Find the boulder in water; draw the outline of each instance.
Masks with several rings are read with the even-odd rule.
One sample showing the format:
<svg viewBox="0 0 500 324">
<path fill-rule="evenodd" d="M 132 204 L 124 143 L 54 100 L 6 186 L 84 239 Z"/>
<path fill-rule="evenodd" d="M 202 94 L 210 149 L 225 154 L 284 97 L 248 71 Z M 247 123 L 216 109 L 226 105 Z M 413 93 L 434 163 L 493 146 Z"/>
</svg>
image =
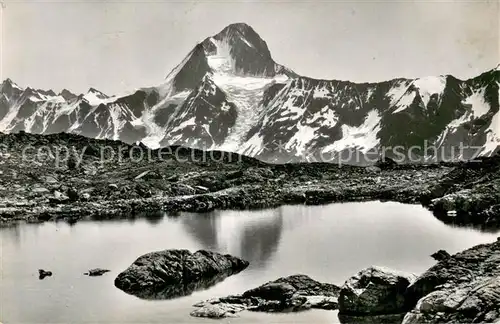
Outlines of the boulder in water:
<svg viewBox="0 0 500 324">
<path fill-rule="evenodd" d="M 216 278 L 215 282 L 219 281 L 227 276 L 243 270 L 250 264 L 246 261 L 230 255 L 223 255 L 218 253 L 202 250 L 192 253 L 187 250 L 165 250 L 146 254 L 140 257 L 130 266 L 126 270 L 119 274 L 115 280 L 115 286 L 120 289 L 128 293 L 144 298 L 163 299 L 175 297 L 188 294 L 197 288 L 199 283 L 200 288 L 213 284 L 212 279 Z"/>
</svg>

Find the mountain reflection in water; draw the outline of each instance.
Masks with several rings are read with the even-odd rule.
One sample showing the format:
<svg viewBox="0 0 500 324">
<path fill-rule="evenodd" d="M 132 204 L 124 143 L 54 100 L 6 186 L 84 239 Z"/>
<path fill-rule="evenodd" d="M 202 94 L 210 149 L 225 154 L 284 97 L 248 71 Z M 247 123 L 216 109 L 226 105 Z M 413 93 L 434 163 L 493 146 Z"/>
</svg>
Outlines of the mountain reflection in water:
<svg viewBox="0 0 500 324">
<path fill-rule="evenodd" d="M 239 256 L 245 260 L 249 261 L 252 266 L 264 266 L 277 249 L 280 241 L 283 229 L 283 209 L 280 208 L 272 210 L 266 210 L 244 214 L 240 212 L 222 211 L 215 211 L 205 214 L 182 214 L 181 220 L 187 232 L 191 235 L 203 245 L 215 250 Z"/>
</svg>

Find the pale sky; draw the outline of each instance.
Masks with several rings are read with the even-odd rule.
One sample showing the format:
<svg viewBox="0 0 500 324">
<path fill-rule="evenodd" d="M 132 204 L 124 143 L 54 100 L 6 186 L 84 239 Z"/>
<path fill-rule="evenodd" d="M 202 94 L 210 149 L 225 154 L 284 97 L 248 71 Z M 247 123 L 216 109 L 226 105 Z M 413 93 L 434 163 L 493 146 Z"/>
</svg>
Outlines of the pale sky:
<svg viewBox="0 0 500 324">
<path fill-rule="evenodd" d="M 245 22 L 252 26 L 267 43 L 274 59 L 301 74 L 315 78 L 348 80 L 356 82 L 382 81 L 397 77 L 410 78 L 444 74 L 452 74 L 460 78 L 470 78 L 495 67 L 500 61 L 499 1 L 424 1 L 412 2 L 380 1 L 376 2 L 320 1 L 163 1 L 23 1 L 7 0 L 2 12 L 1 79 L 9 77 L 20 85 L 59 91 L 65 88 L 80 93 L 92 86 L 108 94 L 116 94 L 140 87 L 159 84 L 173 67 L 180 62 L 196 43 L 218 32 L 230 23 Z"/>
</svg>

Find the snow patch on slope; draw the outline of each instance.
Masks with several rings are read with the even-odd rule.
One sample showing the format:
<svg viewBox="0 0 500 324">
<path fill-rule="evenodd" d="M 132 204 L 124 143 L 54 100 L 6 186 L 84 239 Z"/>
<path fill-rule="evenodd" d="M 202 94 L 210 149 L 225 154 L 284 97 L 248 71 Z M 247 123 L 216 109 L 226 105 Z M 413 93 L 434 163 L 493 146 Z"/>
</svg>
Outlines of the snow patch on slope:
<svg viewBox="0 0 500 324">
<path fill-rule="evenodd" d="M 446 85 L 446 77 L 442 76 L 437 77 L 431 76 L 433 77 L 427 77 L 416 79 L 413 83 L 419 90 L 420 95 L 426 108 L 430 100 L 431 95 L 436 94 L 440 95 L 444 92 Z"/>
<path fill-rule="evenodd" d="M 323 150 L 324 153 L 335 151 L 339 152 L 345 149 L 354 148 L 364 153 L 366 153 L 375 147 L 379 144 L 379 140 L 376 136 L 381 129 L 380 123 L 381 117 L 376 110 L 371 110 L 367 115 L 362 125 L 355 127 L 347 125 L 341 125 L 342 133 L 342 138 L 327 146 Z"/>
<path fill-rule="evenodd" d="M 228 43 L 224 41 L 220 41 L 210 37 L 210 41 L 216 46 L 216 54 L 207 56 L 207 62 L 211 69 L 217 72 L 222 73 L 229 73 L 234 71 L 235 66 L 235 62 L 230 53 L 231 48 Z"/>
<path fill-rule="evenodd" d="M 482 151 L 481 155 L 490 156 L 500 144 L 500 110 L 493 117 L 490 125 L 486 131 L 486 142 Z"/>
<path fill-rule="evenodd" d="M 112 127 L 113 133 L 112 139 L 114 140 L 118 140 L 119 138 L 119 132 L 123 127 L 126 122 L 123 118 L 119 118 L 121 117 L 121 107 L 117 104 L 113 104 L 109 106 L 109 112 L 111 121 L 111 125 L 108 126 Z"/>
<path fill-rule="evenodd" d="M 8 133 L 12 128 L 13 127 L 9 127 L 14 119 L 15 119 L 19 111 L 21 104 L 18 102 L 16 103 L 10 107 L 7 113 L 1 121 L 0 119 L 0 131 L 3 132 Z"/>
<path fill-rule="evenodd" d="M 264 95 L 265 89 L 278 81 L 284 81 L 283 77 L 273 78 L 247 77 L 236 76 L 228 74 L 217 73 L 212 76 L 214 82 L 226 95 L 228 101 L 236 104 L 237 116 L 235 123 L 224 142 L 218 149 L 232 151 L 240 151 L 241 142 L 250 129 L 258 120 L 260 113 L 266 108 L 260 105 Z"/>
<path fill-rule="evenodd" d="M 472 106 L 472 110 L 474 117 L 474 118 L 478 118 L 484 115 L 489 112 L 490 108 L 489 104 L 484 100 L 485 95 L 486 87 L 482 87 L 481 89 L 474 91 L 472 95 L 467 98 L 463 101 L 463 104 L 467 104 Z"/>
<path fill-rule="evenodd" d="M 407 93 L 408 89 L 411 85 L 411 82 L 403 81 L 398 81 L 387 93 L 387 95 L 390 99 L 390 105 L 398 108 L 392 113 L 397 113 L 405 110 L 413 101 L 415 97 L 415 92 Z"/>
<path fill-rule="evenodd" d="M 318 86 L 314 89 L 313 96 L 314 99 L 319 98 L 329 98 L 330 94 L 330 91 L 325 87 L 321 87 L 321 88 Z"/>
<path fill-rule="evenodd" d="M 112 102 L 117 99 L 115 98 L 117 97 L 109 97 L 98 91 L 91 89 L 83 96 L 83 100 L 87 102 L 90 106 L 97 106 L 101 104 L 104 104 Z"/>
<path fill-rule="evenodd" d="M 308 117 L 300 121 L 296 123 L 297 130 L 286 144 L 284 149 L 289 150 L 295 149 L 297 155 L 302 155 L 306 153 L 306 148 L 317 136 L 318 126 L 312 126 L 319 118 L 323 119 L 323 121 L 320 125 L 325 127 L 332 128 L 337 124 L 339 118 L 336 115 L 333 109 L 332 109 L 327 105 L 319 111 L 313 115 L 311 115 L 306 112 L 305 113 Z"/>
<path fill-rule="evenodd" d="M 166 132 L 166 129 L 169 123 L 168 121 L 163 125 L 159 125 L 155 123 L 155 117 L 162 109 L 169 109 L 169 105 L 175 105 L 176 109 L 171 112 L 169 116 L 176 116 L 175 112 L 187 98 L 191 92 L 190 90 L 185 90 L 172 96 L 167 96 L 154 106 L 144 111 L 140 119 L 137 120 L 136 123 L 145 126 L 147 135 L 140 141 L 152 149 L 156 149 L 160 147 L 160 143 L 164 137 Z"/>
<path fill-rule="evenodd" d="M 484 145 L 483 150 L 480 154 L 486 156 L 491 155 L 500 144 L 500 111 L 498 111 L 493 117 L 489 126 L 486 131 L 486 142 Z M 498 94 L 500 98 L 500 84 L 498 81 L 497 83 L 499 90 Z"/>
<path fill-rule="evenodd" d="M 471 113 L 467 112 L 461 116 L 451 121 L 445 128 L 437 138 L 435 142 L 435 146 L 440 148 L 448 136 L 449 135 L 453 135 L 461 125 L 470 121 L 473 117 Z"/>
</svg>

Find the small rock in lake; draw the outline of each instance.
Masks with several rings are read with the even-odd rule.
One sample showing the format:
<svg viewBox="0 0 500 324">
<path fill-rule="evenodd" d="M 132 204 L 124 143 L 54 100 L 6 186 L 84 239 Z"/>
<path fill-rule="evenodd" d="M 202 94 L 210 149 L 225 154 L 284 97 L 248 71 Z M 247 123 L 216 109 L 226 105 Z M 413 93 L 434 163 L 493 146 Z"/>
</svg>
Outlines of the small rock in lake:
<svg viewBox="0 0 500 324">
<path fill-rule="evenodd" d="M 101 276 L 105 273 L 110 272 L 110 270 L 106 269 L 97 268 L 95 269 L 91 269 L 87 272 L 83 274 L 85 275 L 92 276 Z"/>
<path fill-rule="evenodd" d="M 47 271 L 42 269 L 37 270 L 39 271 L 39 279 L 41 280 L 48 276 L 52 276 L 52 272 L 51 271 Z"/>
</svg>

